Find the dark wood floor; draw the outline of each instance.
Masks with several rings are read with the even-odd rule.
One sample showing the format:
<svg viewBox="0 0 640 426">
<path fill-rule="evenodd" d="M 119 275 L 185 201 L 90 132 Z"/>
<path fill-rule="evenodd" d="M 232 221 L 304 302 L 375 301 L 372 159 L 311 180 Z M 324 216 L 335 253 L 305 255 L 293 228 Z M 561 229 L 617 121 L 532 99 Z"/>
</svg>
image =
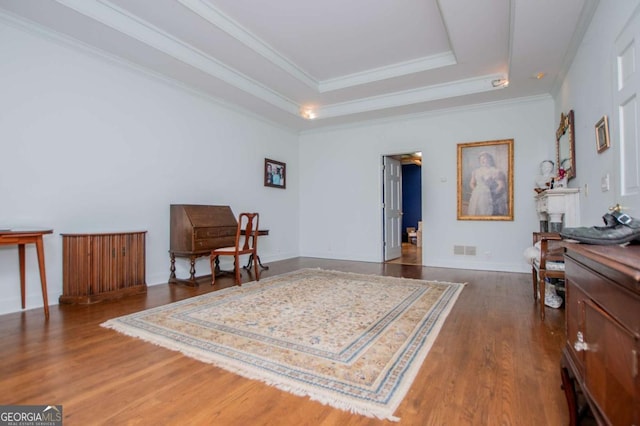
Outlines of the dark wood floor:
<svg viewBox="0 0 640 426">
<path fill-rule="evenodd" d="M 387 263 L 399 264 L 410 265 L 422 265 L 422 247 L 418 247 L 417 245 L 410 243 L 402 243 L 402 249 L 400 257 L 386 262 Z"/>
<path fill-rule="evenodd" d="M 366 425 L 398 424 L 350 414 L 227 372 L 160 347 L 103 328 L 98 325 L 107 319 L 210 291 L 211 287 L 205 283 L 196 289 L 166 284 L 149 287 L 147 294 L 86 306 L 72 305 L 52 306 L 50 320 L 46 322 L 40 309 L 0 316 L 0 404 L 62 404 L 66 425 L 120 424 L 261 425 Z M 274 263 L 262 276 L 269 276 L 306 267 L 314 267 L 355 272 L 468 283 L 454 307 L 411 388 L 396 413 L 405 425 L 562 425 L 568 423 L 568 413 L 560 385 L 559 362 L 564 336 L 564 310 L 547 309 L 546 321 L 541 321 L 534 303 L 529 274 L 486 272 L 401 265 L 298 258 Z M 233 285 L 230 277 L 218 278 L 216 288 Z"/>
</svg>

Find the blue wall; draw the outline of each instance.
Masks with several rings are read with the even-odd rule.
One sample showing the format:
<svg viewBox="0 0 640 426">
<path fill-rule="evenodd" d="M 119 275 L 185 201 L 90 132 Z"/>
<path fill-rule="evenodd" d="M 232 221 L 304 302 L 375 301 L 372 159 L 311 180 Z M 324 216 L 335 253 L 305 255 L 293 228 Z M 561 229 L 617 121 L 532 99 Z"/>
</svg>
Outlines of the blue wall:
<svg viewBox="0 0 640 426">
<path fill-rule="evenodd" d="M 406 227 L 418 227 L 418 222 L 422 220 L 421 213 L 421 207 L 422 203 L 421 196 L 421 167 L 413 164 L 402 165 L 402 195 L 403 217 L 403 225 L 402 229 L 403 235 L 403 240 L 406 241 Z"/>
</svg>

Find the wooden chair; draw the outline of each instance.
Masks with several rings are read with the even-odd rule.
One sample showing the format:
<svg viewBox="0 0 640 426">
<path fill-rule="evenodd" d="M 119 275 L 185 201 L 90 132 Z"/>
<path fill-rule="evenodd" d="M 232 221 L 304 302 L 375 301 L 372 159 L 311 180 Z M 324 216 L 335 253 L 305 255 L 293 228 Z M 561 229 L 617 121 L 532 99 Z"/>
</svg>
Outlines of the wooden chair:
<svg viewBox="0 0 640 426">
<path fill-rule="evenodd" d="M 215 249 L 211 251 L 210 260 L 212 275 L 212 285 L 215 285 L 215 278 L 219 256 L 234 256 L 234 261 L 235 283 L 241 286 L 240 267 L 239 257 L 246 254 L 253 255 L 253 259 L 257 259 L 257 246 L 259 226 L 259 213 L 241 213 L 239 216 L 234 246 Z M 257 260 L 254 265 L 256 281 L 259 281 L 259 271 Z"/>
<path fill-rule="evenodd" d="M 545 314 L 545 284 L 546 278 L 551 278 L 564 279 L 565 275 L 564 268 L 564 249 L 561 245 L 562 238 L 559 233 L 549 232 L 533 232 L 533 239 L 534 247 L 539 247 L 540 256 L 533 259 L 532 264 L 532 270 L 533 290 L 534 300 L 539 299 L 541 320 L 544 320 Z"/>
</svg>

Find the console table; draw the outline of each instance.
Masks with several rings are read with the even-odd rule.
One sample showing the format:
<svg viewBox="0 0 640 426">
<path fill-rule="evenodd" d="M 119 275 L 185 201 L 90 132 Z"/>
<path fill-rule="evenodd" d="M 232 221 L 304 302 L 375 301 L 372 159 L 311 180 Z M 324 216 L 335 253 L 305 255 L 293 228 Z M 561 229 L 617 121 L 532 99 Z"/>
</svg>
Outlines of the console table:
<svg viewBox="0 0 640 426">
<path fill-rule="evenodd" d="M 569 408 L 571 426 L 578 424 L 583 413 L 589 407 L 598 424 L 617 425 L 640 425 L 640 245 L 618 246 L 605 246 L 565 243 L 566 315 L 566 342 L 561 361 L 561 377 Z M 585 400 L 587 405 L 579 406 Z"/>
<path fill-rule="evenodd" d="M 21 295 L 22 309 L 25 309 L 25 245 L 32 243 L 36 245 L 37 255 L 40 275 L 45 317 L 49 319 L 49 313 L 47 289 L 44 252 L 43 239 L 43 235 L 53 233 L 52 229 L 41 230 L 28 228 L 24 229 L 0 230 L 0 245 L 17 245 L 19 254 L 20 277 L 21 289 Z"/>
<path fill-rule="evenodd" d="M 576 227 L 580 225 L 579 192 L 580 190 L 576 188 L 558 188 L 556 189 L 549 189 L 537 194 L 535 198 L 536 204 L 536 210 L 538 214 L 540 222 L 540 232 L 560 232 L 564 226 L 569 227 Z"/>
</svg>

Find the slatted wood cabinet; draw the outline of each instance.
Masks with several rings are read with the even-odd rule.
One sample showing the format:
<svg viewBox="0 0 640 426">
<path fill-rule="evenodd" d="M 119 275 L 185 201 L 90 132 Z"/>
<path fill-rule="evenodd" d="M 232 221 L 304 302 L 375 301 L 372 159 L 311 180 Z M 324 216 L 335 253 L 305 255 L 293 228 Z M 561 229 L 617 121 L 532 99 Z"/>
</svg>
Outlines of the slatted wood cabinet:
<svg viewBox="0 0 640 426">
<path fill-rule="evenodd" d="M 75 303 L 86 304 L 146 292 L 145 265 L 145 243 L 146 231 L 87 234 L 62 234 L 63 246 L 63 293 L 59 299 L 59 303 Z"/>
</svg>

